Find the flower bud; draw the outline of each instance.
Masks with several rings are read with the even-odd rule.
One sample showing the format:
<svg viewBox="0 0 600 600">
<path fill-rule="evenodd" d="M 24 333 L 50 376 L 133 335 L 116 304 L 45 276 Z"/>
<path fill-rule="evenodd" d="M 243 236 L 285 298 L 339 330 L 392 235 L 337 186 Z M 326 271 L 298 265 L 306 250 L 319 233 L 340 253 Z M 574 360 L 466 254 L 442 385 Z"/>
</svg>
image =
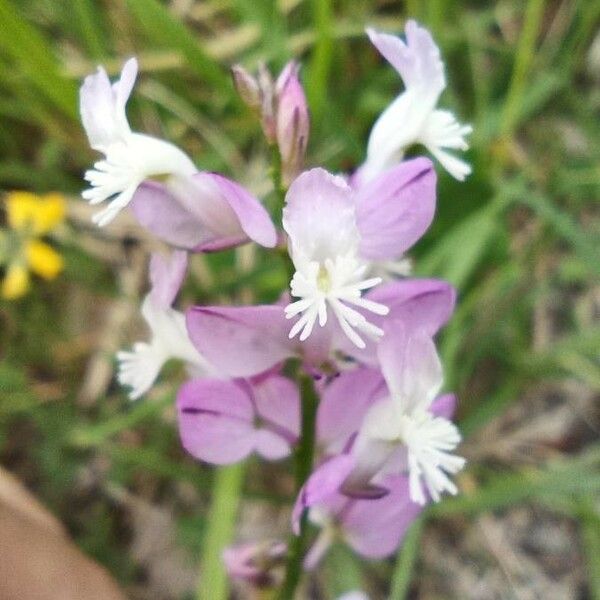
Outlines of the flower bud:
<svg viewBox="0 0 600 600">
<path fill-rule="evenodd" d="M 305 94 L 298 77 L 298 65 L 293 61 L 288 63 L 278 78 L 276 85 L 277 106 L 276 123 L 276 136 L 282 161 L 283 181 L 288 186 L 301 170 L 307 145 L 309 132 L 309 114 Z"/>
<path fill-rule="evenodd" d="M 287 551 L 286 543 L 275 541 L 269 541 L 260 543 L 250 543 L 226 548 L 222 555 L 226 570 L 231 578 L 245 581 L 259 588 L 275 587 L 281 583 L 283 573 L 282 569 Z"/>
<path fill-rule="evenodd" d="M 261 99 L 261 122 L 264 134 L 267 140 L 271 144 L 276 141 L 275 104 L 276 100 L 274 83 L 272 76 L 267 67 L 264 63 L 260 63 L 258 69 L 258 84 L 260 89 Z"/>
<path fill-rule="evenodd" d="M 231 71 L 234 85 L 238 94 L 244 103 L 253 110 L 260 112 L 261 102 L 261 95 L 259 85 L 256 79 L 240 65 L 235 65 L 231 67 Z"/>
</svg>

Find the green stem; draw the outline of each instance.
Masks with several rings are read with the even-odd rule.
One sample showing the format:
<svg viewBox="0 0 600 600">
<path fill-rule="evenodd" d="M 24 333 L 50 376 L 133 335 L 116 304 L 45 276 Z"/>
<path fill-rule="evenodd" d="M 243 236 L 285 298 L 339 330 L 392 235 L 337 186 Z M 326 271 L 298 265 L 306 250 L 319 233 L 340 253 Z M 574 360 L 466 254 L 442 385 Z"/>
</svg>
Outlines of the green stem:
<svg viewBox="0 0 600 600">
<path fill-rule="evenodd" d="M 423 519 L 421 518 L 413 523 L 404 539 L 401 550 L 397 559 L 392 578 L 389 600 L 405 600 L 411 582 L 415 564 L 420 547 L 420 543 L 423 526 Z"/>
<path fill-rule="evenodd" d="M 276 223 L 281 224 L 283 207 L 284 208 L 286 191 L 283 183 L 282 170 L 282 161 L 278 145 L 275 143 L 270 146 L 271 150 L 271 177 L 273 184 L 275 196 L 275 204 L 273 208 L 272 215 Z"/>
<path fill-rule="evenodd" d="M 238 463 L 233 465 L 222 467 L 216 472 L 214 483 L 212 503 L 207 522 L 208 526 L 204 536 L 200 575 L 196 595 L 197 600 L 228 600 L 228 580 L 222 560 L 222 551 L 232 540 L 245 471 L 245 463 Z"/>
<path fill-rule="evenodd" d="M 303 373 L 299 377 L 302 411 L 302 422 L 301 435 L 295 456 L 295 468 L 296 492 L 298 493 L 310 474 L 313 464 L 315 440 L 315 426 L 318 398 L 312 378 L 308 375 Z M 285 580 L 279 595 L 280 600 L 292 600 L 296 589 L 299 583 L 302 571 L 302 561 L 306 544 L 307 528 L 307 514 L 306 510 L 301 519 L 300 532 L 298 536 L 291 536 L 288 548 L 288 557 Z"/>
</svg>

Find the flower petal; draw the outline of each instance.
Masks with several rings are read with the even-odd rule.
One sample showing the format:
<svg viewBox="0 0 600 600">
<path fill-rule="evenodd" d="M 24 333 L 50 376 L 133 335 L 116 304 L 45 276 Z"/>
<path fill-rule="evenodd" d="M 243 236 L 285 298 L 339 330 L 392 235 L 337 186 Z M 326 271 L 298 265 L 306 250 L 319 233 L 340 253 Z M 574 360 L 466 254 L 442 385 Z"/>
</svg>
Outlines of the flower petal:
<svg viewBox="0 0 600 600">
<path fill-rule="evenodd" d="M 171 306 L 181 287 L 187 269 L 188 261 L 187 251 L 175 250 L 168 256 L 157 253 L 153 253 L 150 260 L 150 271 L 149 276 L 152 286 L 151 297 L 156 306 L 167 308 Z"/>
<path fill-rule="evenodd" d="M 285 318 L 283 307 L 275 305 L 243 307 L 195 307 L 188 310 L 186 314 L 187 326 L 190 338 L 200 353 L 221 372 L 232 377 L 249 377 L 265 371 L 294 354 L 293 346 L 288 339 L 289 322 Z"/>
<path fill-rule="evenodd" d="M 314 168 L 301 174 L 291 185 L 286 196 L 286 203 L 283 213 L 283 226 L 290 239 L 292 257 L 298 269 L 297 260 L 305 260 L 323 263 L 326 259 L 348 254 L 357 244 L 359 239 L 355 216 L 355 206 L 352 191 L 343 178 L 331 174 L 321 168 Z"/>
<path fill-rule="evenodd" d="M 180 436 L 185 449 L 196 458 L 215 464 L 230 464 L 243 459 L 255 449 L 255 431 L 253 425 L 254 413 L 250 399 L 245 391 L 234 382 L 210 379 L 196 379 L 187 382 L 180 388 L 177 399 L 177 406 Z"/>
<path fill-rule="evenodd" d="M 457 397 L 453 394 L 444 394 L 436 399 L 432 404 L 430 410 L 435 416 L 442 417 L 448 420 L 452 420 L 456 410 L 457 402 Z"/>
<path fill-rule="evenodd" d="M 297 440 L 300 434 L 300 397 L 297 385 L 288 378 L 277 375 L 271 375 L 253 380 L 252 388 L 256 413 L 276 432 L 279 431 L 280 435 L 288 439 L 288 443 Z"/>
<path fill-rule="evenodd" d="M 292 514 L 292 522 L 294 533 L 299 534 L 300 520 L 305 509 L 320 504 L 326 504 L 328 500 L 338 500 L 338 491 L 345 480 L 354 468 L 355 463 L 354 456 L 343 454 L 330 459 L 315 470 L 299 492 Z"/>
<path fill-rule="evenodd" d="M 238 227 L 248 238 L 265 247 L 272 248 L 277 244 L 277 233 L 268 213 L 258 199 L 253 196 L 239 184 L 216 173 L 199 173 L 193 177 L 196 183 L 212 183 L 220 193 L 222 200 L 233 212 L 237 220 Z M 203 250 L 206 248 L 198 248 Z"/>
<path fill-rule="evenodd" d="M 349 545 L 358 553 L 369 558 L 380 558 L 390 555 L 396 550 L 410 525 L 416 518 L 423 508 L 410 500 L 407 478 L 402 476 L 389 476 L 382 483 L 390 492 L 386 495 L 377 499 L 356 501 L 343 513 L 343 526 L 344 536 Z"/>
<path fill-rule="evenodd" d="M 407 88 L 426 85 L 430 94 L 438 96 L 446 85 L 443 63 L 440 56 L 440 52 L 430 33 L 413 20 L 409 20 L 405 25 L 406 43 L 397 36 L 378 32 L 373 29 L 367 29 L 367 33 L 372 43 L 382 55 L 398 72 Z"/>
<path fill-rule="evenodd" d="M 138 188 L 129 205 L 139 223 L 159 238 L 174 246 L 191 250 L 201 245 L 210 237 L 210 233 L 201 221 L 175 199 L 169 189 L 164 184 L 152 181 L 145 181 Z"/>
<path fill-rule="evenodd" d="M 381 285 L 375 288 L 366 295 L 366 299 L 385 305 L 389 308 L 388 316 L 369 315 L 370 321 L 376 326 L 385 329 L 385 323 L 398 320 L 403 322 L 406 327 L 412 329 L 421 329 L 432 336 L 447 322 L 454 309 L 456 294 L 455 289 L 446 281 L 431 279 L 406 279 Z M 344 335 L 338 334 L 333 341 L 334 347 L 351 356 L 357 361 L 370 366 L 377 366 L 377 342 L 366 338 L 366 347 L 362 351 L 348 342 Z"/>
<path fill-rule="evenodd" d="M 352 435 L 360 429 L 363 420 L 371 405 L 380 398 L 381 394 L 386 392 L 385 383 L 379 369 L 358 369 L 344 372 L 330 383 L 325 389 L 322 395 L 317 414 L 317 436 L 319 443 L 326 447 L 328 453 L 336 453 L 342 451 Z"/>
<path fill-rule="evenodd" d="M 436 177 L 431 161 L 425 158 L 419 158 L 406 161 L 382 174 L 357 190 L 357 222 L 361 237 L 360 252 L 362 257 L 371 260 L 384 260 L 397 258 L 414 244 L 428 228 L 434 216 L 436 196 Z"/>
<path fill-rule="evenodd" d="M 392 396 L 402 402 L 404 410 L 410 411 L 417 407 L 428 409 L 439 391 L 443 382 L 442 366 L 434 344 L 430 336 L 422 330 L 416 331 L 409 330 L 401 321 L 386 323 L 385 334 L 378 347 L 378 355 L 382 371 Z"/>
</svg>

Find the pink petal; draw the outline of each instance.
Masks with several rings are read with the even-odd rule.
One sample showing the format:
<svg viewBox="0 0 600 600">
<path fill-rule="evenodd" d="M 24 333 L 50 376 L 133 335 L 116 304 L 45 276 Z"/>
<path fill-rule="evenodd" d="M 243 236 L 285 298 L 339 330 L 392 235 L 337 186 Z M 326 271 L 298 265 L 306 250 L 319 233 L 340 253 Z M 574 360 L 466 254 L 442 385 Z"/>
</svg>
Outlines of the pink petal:
<svg viewBox="0 0 600 600">
<path fill-rule="evenodd" d="M 322 395 L 317 414 L 317 435 L 319 442 L 326 448 L 329 453 L 341 452 L 352 435 L 359 430 L 365 415 L 372 404 L 380 398 L 382 394 L 386 393 L 385 382 L 379 370 L 359 368 L 351 371 L 344 372 L 329 384 Z"/>
<path fill-rule="evenodd" d="M 297 535 L 299 531 L 300 520 L 305 509 L 318 504 L 326 504 L 330 501 L 334 502 L 340 499 L 338 491 L 343 483 L 355 466 L 355 459 L 351 455 L 342 454 L 330 459 L 315 470 L 301 489 L 293 509 L 292 518 L 293 530 Z"/>
<path fill-rule="evenodd" d="M 202 355 L 221 372 L 231 377 L 249 377 L 263 372 L 294 354 L 293 347 L 288 338 L 290 324 L 285 318 L 283 307 L 275 305 L 242 307 L 197 307 L 189 309 L 186 313 L 187 328 L 191 341 Z"/>
<path fill-rule="evenodd" d="M 432 336 L 447 322 L 453 311 L 456 297 L 456 293 L 453 287 L 445 281 L 430 279 L 406 279 L 381 285 L 366 294 L 366 298 L 389 307 L 390 312 L 384 317 L 371 314 L 367 315 L 370 322 L 379 327 L 384 328 L 387 322 L 400 321 L 409 329 L 420 329 Z M 333 343 L 336 348 L 346 353 L 365 365 L 377 366 L 377 342 L 365 337 L 366 346 L 364 350 L 357 349 L 344 335 L 337 335 Z"/>
<path fill-rule="evenodd" d="M 347 253 L 358 242 L 358 232 L 356 227 L 355 208 L 352 190 L 341 177 L 332 175 L 322 168 L 314 168 L 301 174 L 291 185 L 286 196 L 286 203 L 283 213 L 283 225 L 290 238 L 292 254 L 300 251 L 310 260 L 321 262 L 328 258 Z"/>
<path fill-rule="evenodd" d="M 385 378 L 388 387 L 394 396 L 401 398 L 407 403 L 406 409 L 410 410 L 418 404 L 428 409 L 442 385 L 443 380 L 442 367 L 433 341 L 425 331 L 421 330 L 415 331 L 407 328 L 400 320 L 386 323 L 385 333 L 377 349 L 382 372 Z"/>
<path fill-rule="evenodd" d="M 288 378 L 277 375 L 270 375 L 252 383 L 255 409 L 258 415 L 264 419 L 272 428 L 275 432 L 279 431 L 289 442 L 294 441 L 300 436 L 300 398 L 298 386 Z"/>
<path fill-rule="evenodd" d="M 445 325 L 453 312 L 456 300 L 456 291 L 448 282 L 432 279 L 407 279 L 380 286 L 367 296 L 371 300 L 385 304 L 391 310 L 385 320 L 401 320 L 409 329 L 422 329 L 433 337 L 443 325 Z"/>
<path fill-rule="evenodd" d="M 152 233 L 173 246 L 192 250 L 208 241 L 212 235 L 200 220 L 175 199 L 171 192 L 164 184 L 152 181 L 145 181 L 137 189 L 129 205 L 138 222 Z"/>
<path fill-rule="evenodd" d="M 421 506 L 411 501 L 409 495 L 407 478 L 402 476 L 388 476 L 383 483 L 390 493 L 378 499 L 370 500 L 359 500 L 353 503 L 343 514 L 343 530 L 347 542 L 357 553 L 370 558 L 382 558 L 391 554 L 397 549 L 409 526 L 417 517 L 422 509 Z"/>
<path fill-rule="evenodd" d="M 153 233 L 173 245 L 199 252 L 216 251 L 240 245 L 251 239 L 264 246 L 273 247 L 277 240 L 276 230 L 263 206 L 239 185 L 217 174 L 200 172 L 191 177 L 173 179 L 168 185 L 147 181 L 138 188 L 130 205 L 138 221 Z"/>
<path fill-rule="evenodd" d="M 187 269 L 188 259 L 187 252 L 179 250 L 175 250 L 168 256 L 157 253 L 153 253 L 150 260 L 150 273 L 149 275 L 152 286 L 151 296 L 154 304 L 159 307 L 164 308 L 169 308 L 172 304 L 182 284 Z"/>
<path fill-rule="evenodd" d="M 197 180 L 210 178 L 220 191 L 223 199 L 235 214 L 241 229 L 250 239 L 265 247 L 272 248 L 277 244 L 277 233 L 269 215 L 259 200 L 238 184 L 233 181 L 215 173 L 200 173 L 193 177 Z"/>
<path fill-rule="evenodd" d="M 446 418 L 448 420 L 452 420 L 456 410 L 457 404 L 457 397 L 453 394 L 444 394 L 436 399 L 432 404 L 430 409 L 433 414 L 437 416 Z"/>
<path fill-rule="evenodd" d="M 246 457 L 255 449 L 255 433 L 253 425 L 254 413 L 250 399 L 241 387 L 231 381 L 204 379 L 195 379 L 186 383 L 180 388 L 177 399 L 179 430 L 183 446 L 196 458 L 215 464 L 227 464 L 236 462 Z"/>
<path fill-rule="evenodd" d="M 436 189 L 436 177 L 431 161 L 425 158 L 417 158 L 402 163 L 385 172 L 357 190 L 357 222 L 361 237 L 360 252 L 363 258 L 370 260 L 387 260 L 399 257 L 421 237 L 431 224 L 435 211 Z"/>
<path fill-rule="evenodd" d="M 256 452 L 267 460 L 279 460 L 289 456 L 291 449 L 288 441 L 276 433 L 267 429 L 260 429 L 255 432 L 254 441 Z"/>
</svg>

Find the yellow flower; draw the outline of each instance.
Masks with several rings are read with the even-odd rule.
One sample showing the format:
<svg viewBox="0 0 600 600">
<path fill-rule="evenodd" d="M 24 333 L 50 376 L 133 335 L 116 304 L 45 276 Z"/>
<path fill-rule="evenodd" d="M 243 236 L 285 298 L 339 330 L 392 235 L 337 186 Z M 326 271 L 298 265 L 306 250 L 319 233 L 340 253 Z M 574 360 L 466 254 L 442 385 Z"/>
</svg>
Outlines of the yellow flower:
<svg viewBox="0 0 600 600">
<path fill-rule="evenodd" d="M 29 290 L 29 270 L 47 280 L 53 279 L 62 271 L 64 264 L 62 257 L 48 244 L 40 239 L 63 221 L 65 214 L 65 200 L 62 195 L 55 193 L 39 196 L 25 191 L 16 191 L 8 194 L 5 201 L 7 222 L 10 229 L 6 230 L 0 238 L 0 264 L 6 265 L 4 278 L 1 283 L 0 294 L 6 299 L 17 299 Z"/>
<path fill-rule="evenodd" d="M 2 282 L 1 293 L 3 298 L 10 300 L 18 298 L 24 295 L 29 290 L 29 275 L 25 266 L 17 263 L 13 263 L 8 268 L 5 276 Z"/>
<path fill-rule="evenodd" d="M 50 280 L 56 277 L 62 270 L 64 265 L 62 257 L 50 246 L 44 242 L 37 240 L 32 240 L 26 243 L 25 250 L 25 254 L 30 270 L 45 279 Z"/>
<path fill-rule="evenodd" d="M 7 221 L 10 227 L 16 230 L 28 230 L 37 236 L 47 233 L 59 224 L 64 219 L 65 211 L 65 201 L 62 195 L 55 193 L 51 193 L 40 197 L 26 191 L 16 191 L 8 194 L 6 200 Z"/>
</svg>

